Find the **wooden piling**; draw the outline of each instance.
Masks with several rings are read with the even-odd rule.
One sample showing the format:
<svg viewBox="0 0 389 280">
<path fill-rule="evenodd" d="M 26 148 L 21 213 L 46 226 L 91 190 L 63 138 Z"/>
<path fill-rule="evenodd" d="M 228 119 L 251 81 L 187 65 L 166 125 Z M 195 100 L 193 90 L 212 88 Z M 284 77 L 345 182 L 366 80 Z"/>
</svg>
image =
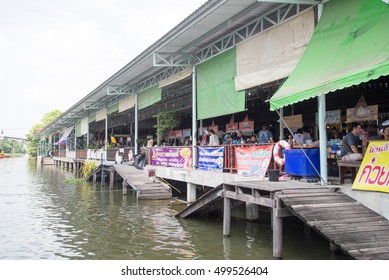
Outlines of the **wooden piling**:
<svg viewBox="0 0 389 280">
<path fill-rule="evenodd" d="M 277 197 L 274 201 L 275 205 L 272 209 L 273 233 L 273 259 L 282 259 L 283 255 L 282 249 L 283 243 L 282 235 L 283 231 L 283 222 L 282 217 L 278 216 L 278 209 L 281 208 L 281 204 L 282 204 L 281 200 Z"/>
<path fill-rule="evenodd" d="M 229 198 L 225 197 L 224 199 L 224 203 L 223 220 L 223 235 L 224 237 L 228 237 L 230 236 L 231 218 L 231 201 Z"/>
</svg>

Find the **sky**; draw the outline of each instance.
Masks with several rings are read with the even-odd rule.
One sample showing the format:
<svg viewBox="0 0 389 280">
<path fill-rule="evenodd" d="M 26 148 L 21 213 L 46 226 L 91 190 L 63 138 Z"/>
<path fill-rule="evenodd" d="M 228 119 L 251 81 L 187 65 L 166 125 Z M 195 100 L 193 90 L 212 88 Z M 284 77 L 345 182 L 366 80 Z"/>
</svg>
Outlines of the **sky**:
<svg viewBox="0 0 389 280">
<path fill-rule="evenodd" d="M 206 0 L 74 0 L 0 0 L 0 133 L 2 129 L 5 136 L 24 137 L 33 125 L 38 124 L 46 113 L 58 109 L 64 112 L 92 91 L 174 27 L 203 4 Z"/>
</svg>

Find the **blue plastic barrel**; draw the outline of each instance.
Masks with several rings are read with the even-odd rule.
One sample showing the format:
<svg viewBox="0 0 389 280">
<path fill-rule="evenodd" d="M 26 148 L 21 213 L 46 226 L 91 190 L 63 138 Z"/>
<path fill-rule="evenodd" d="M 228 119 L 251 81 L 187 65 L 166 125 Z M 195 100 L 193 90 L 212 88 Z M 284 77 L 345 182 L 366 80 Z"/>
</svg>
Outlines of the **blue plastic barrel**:
<svg viewBox="0 0 389 280">
<path fill-rule="evenodd" d="M 315 170 L 309 161 L 306 157 L 301 149 L 293 149 L 289 150 L 282 150 L 285 155 L 285 173 L 291 175 L 305 177 L 319 177 Z M 303 149 L 313 164 L 316 169 L 320 172 L 320 153 L 318 148 L 313 149 Z"/>
</svg>

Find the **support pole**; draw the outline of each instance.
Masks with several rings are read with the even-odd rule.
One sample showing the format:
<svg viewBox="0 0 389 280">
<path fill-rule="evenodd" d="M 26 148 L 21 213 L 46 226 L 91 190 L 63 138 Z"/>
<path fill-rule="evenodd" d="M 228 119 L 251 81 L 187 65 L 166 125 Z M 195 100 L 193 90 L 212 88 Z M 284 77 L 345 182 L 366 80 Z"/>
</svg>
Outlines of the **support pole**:
<svg viewBox="0 0 389 280">
<path fill-rule="evenodd" d="M 225 197 L 224 198 L 224 202 L 223 221 L 223 236 L 225 237 L 229 237 L 230 235 L 231 217 L 231 201 L 229 198 Z"/>
<path fill-rule="evenodd" d="M 187 202 L 192 202 L 196 201 L 196 184 L 190 183 L 188 181 L 187 186 Z"/>
<path fill-rule="evenodd" d="M 139 143 L 138 134 L 138 93 L 136 93 L 135 96 L 135 115 L 134 119 L 135 118 L 134 122 L 135 126 L 134 137 L 134 155 L 137 155 L 138 153 L 138 141 Z"/>
<path fill-rule="evenodd" d="M 328 185 L 328 179 L 327 160 L 326 143 L 327 139 L 326 130 L 326 99 L 325 95 L 322 95 L 318 96 L 318 117 L 319 135 L 320 157 L 320 167 L 321 181 L 321 185 Z M 323 8 L 323 4 L 319 4 L 318 7 L 318 20 L 320 19 L 322 12 Z"/>
<path fill-rule="evenodd" d="M 280 108 L 279 110 L 280 116 L 279 120 L 280 128 L 279 133 L 280 137 L 279 135 L 279 140 L 281 140 L 285 139 L 284 130 L 284 123 L 282 119 L 283 119 L 284 115 L 284 111 L 283 109 L 285 108 Z"/>
<path fill-rule="evenodd" d="M 278 208 L 282 207 L 281 206 L 281 201 L 278 197 L 274 200 L 275 204 L 272 209 L 273 215 L 272 214 L 273 226 L 273 259 L 277 260 L 282 259 L 283 255 L 282 249 L 283 243 L 282 235 L 283 231 L 283 222 L 282 217 L 278 217 L 277 212 Z"/>
<path fill-rule="evenodd" d="M 106 151 L 108 147 L 108 115 L 106 115 L 105 120 L 105 144 L 104 146 Z"/>
<path fill-rule="evenodd" d="M 197 82 L 196 70 L 196 66 L 193 66 L 192 69 L 192 168 L 196 168 L 197 150 L 196 148 L 197 144 L 197 86 L 196 82 Z"/>
</svg>

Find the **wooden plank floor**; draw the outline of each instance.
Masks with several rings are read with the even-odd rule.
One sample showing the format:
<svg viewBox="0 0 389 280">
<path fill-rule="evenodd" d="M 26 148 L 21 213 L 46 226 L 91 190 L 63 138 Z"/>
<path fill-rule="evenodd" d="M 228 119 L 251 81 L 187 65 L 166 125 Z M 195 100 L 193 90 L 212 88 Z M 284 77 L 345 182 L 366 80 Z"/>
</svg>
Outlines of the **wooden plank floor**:
<svg viewBox="0 0 389 280">
<path fill-rule="evenodd" d="M 389 259 L 389 221 L 350 197 L 342 193 L 321 190 L 307 192 L 307 190 L 284 190 L 277 193 L 276 197 L 281 199 L 285 207 L 291 212 L 330 241 L 336 245 L 347 254 L 356 259 Z"/>
<path fill-rule="evenodd" d="M 114 164 L 113 167 L 119 176 L 126 180 L 127 184 L 137 191 L 139 199 L 172 199 L 172 190 L 163 183 L 157 179 L 155 177 L 151 178 L 143 174 L 143 171 L 136 168 L 132 166 L 126 165 L 118 165 Z"/>
</svg>

